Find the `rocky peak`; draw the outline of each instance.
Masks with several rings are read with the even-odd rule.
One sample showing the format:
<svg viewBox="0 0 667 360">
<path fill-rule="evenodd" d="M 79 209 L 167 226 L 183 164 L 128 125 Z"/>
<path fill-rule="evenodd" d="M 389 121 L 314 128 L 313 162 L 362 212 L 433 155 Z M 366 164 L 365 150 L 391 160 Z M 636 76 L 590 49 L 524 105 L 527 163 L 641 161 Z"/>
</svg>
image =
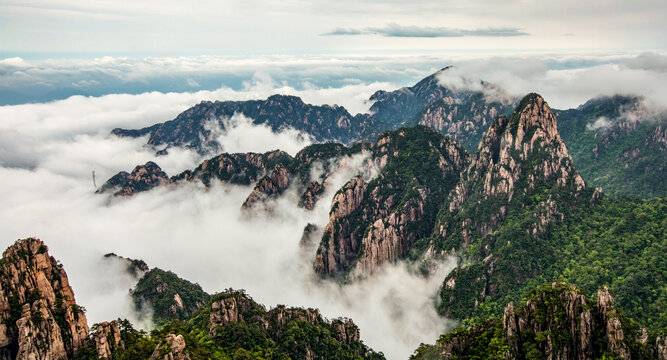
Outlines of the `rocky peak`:
<svg viewBox="0 0 667 360">
<path fill-rule="evenodd" d="M 605 287 L 597 293 L 597 302 L 589 298 L 576 286 L 561 282 L 554 282 L 539 287 L 526 295 L 520 306 L 516 306 L 511 302 L 505 307 L 502 319 L 492 319 L 478 322 L 467 329 L 459 328 L 441 337 L 438 343 L 439 358 L 467 358 L 472 355 L 482 358 L 492 358 L 501 354 L 506 359 L 524 359 L 543 358 L 557 360 L 584 360 L 610 357 L 624 359 L 659 357 L 660 347 L 656 345 L 655 350 L 645 346 L 647 342 L 646 329 L 639 329 L 626 318 L 615 308 L 613 299 Z M 415 356 L 415 360 L 427 357 Z"/>
<path fill-rule="evenodd" d="M 210 296 L 203 290 L 199 284 L 194 284 L 186 280 L 179 277 L 171 271 L 165 271 L 158 268 L 154 268 L 149 271 L 138 281 L 136 286 L 130 292 L 135 304 L 137 310 L 141 311 L 145 305 L 152 309 L 153 319 L 157 323 L 162 323 L 172 319 L 185 319 L 189 317 L 201 307 L 208 303 Z"/>
<path fill-rule="evenodd" d="M 243 209 L 249 209 L 264 199 L 277 197 L 287 189 L 291 181 L 291 175 L 287 169 L 283 164 L 278 163 L 274 168 L 270 175 L 265 176 L 257 182 L 253 190 L 245 200 L 242 206 Z"/>
<path fill-rule="evenodd" d="M 150 270 L 149 267 L 144 260 L 138 259 L 132 259 L 121 256 L 114 253 L 108 253 L 103 256 L 106 261 L 117 261 L 125 265 L 127 273 L 131 275 L 137 279 L 140 279 L 144 274 Z"/>
<path fill-rule="evenodd" d="M 335 330 L 336 336 L 339 341 L 343 343 L 349 344 L 360 341 L 360 337 L 359 328 L 354 323 L 352 319 L 335 319 L 332 323 Z"/>
<path fill-rule="evenodd" d="M 542 191 L 553 192 L 555 197 L 564 188 L 576 199 L 578 192 L 585 188 L 585 183 L 575 168 L 565 145 L 558 132 L 556 119 L 549 107 L 542 97 L 536 94 L 528 94 L 521 102 L 511 117 L 499 116 L 491 124 L 470 164 L 464 172 L 462 179 L 450 196 L 448 206 L 441 211 L 440 220 L 435 232 L 444 238 L 456 231 L 443 220 L 452 216 L 461 218 L 459 226 L 463 228 L 462 235 L 466 244 L 475 234 L 484 235 L 490 233 L 507 215 L 513 202 L 519 204 L 527 195 Z M 550 194 L 541 205 L 542 218 L 536 232 L 542 231 L 551 219 L 560 215 L 555 207 L 556 202 Z M 480 203 L 493 207 L 485 215 L 475 214 L 480 207 Z M 463 211 L 466 207 L 470 207 L 469 211 Z"/>
<path fill-rule="evenodd" d="M 97 193 L 113 192 L 113 196 L 130 196 L 136 193 L 146 191 L 158 186 L 164 185 L 168 183 L 169 179 L 168 175 L 155 163 L 150 161 L 143 165 L 136 166 L 130 174 L 126 172 L 120 172 L 111 178 L 97 190 Z"/>
<path fill-rule="evenodd" d="M 183 335 L 168 334 L 163 341 L 158 344 L 150 358 L 150 360 L 190 360 L 190 356 L 186 348 L 186 344 Z"/>
<path fill-rule="evenodd" d="M 117 320 L 109 322 L 103 322 L 96 324 L 91 328 L 92 332 L 91 336 L 93 340 L 98 357 L 101 359 L 113 360 L 113 351 L 119 348 L 124 348 L 124 343 L 121 337 L 120 327 Z"/>
<path fill-rule="evenodd" d="M 228 291 L 214 296 L 211 303 L 211 310 L 209 318 L 209 333 L 213 336 L 215 335 L 219 328 L 233 322 L 243 322 L 250 319 L 245 319 L 246 314 L 251 310 L 258 307 L 243 291 Z"/>
<path fill-rule="evenodd" d="M 3 322 L 0 326 L 0 348 L 5 349 L 19 359 L 65 359 L 72 356 L 87 343 L 89 329 L 83 308 L 77 305 L 65 271 L 59 263 L 48 254 L 48 248 L 41 240 L 31 238 L 17 241 L 4 252 L 0 265 L 0 318 Z"/>
<path fill-rule="evenodd" d="M 373 273 L 385 263 L 398 261 L 406 256 L 416 241 L 427 234 L 432 227 L 437 210 L 449 191 L 458 181 L 460 173 L 467 163 L 468 153 L 458 144 L 424 125 L 383 133 L 372 147 L 372 160 L 381 170 L 377 177 L 368 183 L 361 177 L 353 178 L 335 194 L 331 207 L 329 221 L 324 230 L 314 264 L 315 272 L 326 277 L 364 277 Z"/>
</svg>

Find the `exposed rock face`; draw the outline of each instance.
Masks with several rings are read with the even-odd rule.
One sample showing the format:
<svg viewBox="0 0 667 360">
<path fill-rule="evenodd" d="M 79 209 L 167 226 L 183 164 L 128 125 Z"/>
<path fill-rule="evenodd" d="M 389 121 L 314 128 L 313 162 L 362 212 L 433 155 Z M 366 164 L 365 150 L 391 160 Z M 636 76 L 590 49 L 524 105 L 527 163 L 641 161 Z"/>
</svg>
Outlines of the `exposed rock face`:
<svg viewBox="0 0 667 360">
<path fill-rule="evenodd" d="M 153 319 L 158 323 L 164 322 L 173 319 L 179 319 L 183 320 L 188 318 L 200 308 L 208 303 L 210 296 L 202 290 L 201 286 L 180 278 L 172 272 L 154 268 L 148 272 L 140 279 L 135 287 L 130 293 L 134 301 L 137 310 L 141 310 L 145 306 L 149 306 L 153 314 Z"/>
<path fill-rule="evenodd" d="M 324 234 L 314 264 L 315 271 L 320 274 L 333 274 L 342 272 L 346 268 L 351 265 L 355 258 L 359 245 L 355 238 L 359 229 L 350 229 L 351 226 L 350 221 L 345 218 L 360 208 L 365 192 L 367 185 L 361 177 L 357 177 L 348 182 L 334 197 L 332 204 L 329 221 L 324 230 Z M 366 209 L 359 209 L 362 213 Z"/>
<path fill-rule="evenodd" d="M 164 342 L 158 344 L 150 359 L 153 360 L 190 360 L 190 357 L 186 349 L 186 344 L 183 336 L 179 334 L 180 335 L 169 334 L 165 338 Z M 167 351 L 165 352 L 162 347 L 167 346 Z"/>
<path fill-rule="evenodd" d="M 412 123 L 423 125 L 433 128 L 462 144 L 467 150 L 472 152 L 476 150 L 486 130 L 496 117 L 500 115 L 509 116 L 517 104 L 516 100 L 507 104 L 496 101 L 490 101 L 480 92 L 462 92 L 447 96 L 433 103 L 422 110 L 413 118 Z"/>
<path fill-rule="evenodd" d="M 16 356 L 17 359 L 68 359 L 66 352 L 61 330 L 56 323 L 44 299 L 39 299 L 30 306 L 29 304 L 24 304 L 21 311 L 21 318 L 15 323 L 18 330 L 18 352 Z"/>
<path fill-rule="evenodd" d="M 473 236 L 483 236 L 492 232 L 508 213 L 513 200 L 522 200 L 526 194 L 545 188 L 555 192 L 560 188 L 569 189 L 574 196 L 585 187 L 585 183 L 574 167 L 568 151 L 557 130 L 556 119 L 543 98 L 536 94 L 532 94 L 523 99 L 520 106 L 511 118 L 501 116 L 496 119 L 488 130 L 470 164 L 465 171 L 461 181 L 450 196 L 449 205 L 441 211 L 442 215 L 435 232 L 445 238 L 453 233 L 456 227 L 460 227 L 463 241 L 467 244 Z M 550 197 L 542 203 L 538 228 L 543 229 L 550 220 L 560 215 L 554 201 Z M 462 210 L 480 210 L 480 202 L 491 207 L 487 213 L 474 216 Z M 451 214 L 462 214 L 454 218 L 455 225 L 449 223 Z"/>
<path fill-rule="evenodd" d="M 382 169 L 377 177 L 368 184 L 360 176 L 351 180 L 338 191 L 333 200 L 329 218 L 314 264 L 315 271 L 322 276 L 337 277 L 363 277 L 373 273 L 385 263 L 399 260 L 405 257 L 415 241 L 425 235 L 433 225 L 437 208 L 457 181 L 460 173 L 467 163 L 467 152 L 458 144 L 425 127 L 415 127 L 385 133 L 372 148 L 373 161 Z"/>
<path fill-rule="evenodd" d="M 658 336 L 656 339 L 656 347 L 655 345 L 656 350 L 655 351 L 656 359 L 660 360 L 664 360 L 667 359 L 667 336 Z"/>
<path fill-rule="evenodd" d="M 253 326 L 262 330 L 272 339 L 277 339 L 296 322 L 301 329 L 307 329 L 311 326 L 326 329 L 333 335 L 336 340 L 353 348 L 361 346 L 361 342 L 358 328 L 351 319 L 342 318 L 329 321 L 324 319 L 317 309 L 295 308 L 290 308 L 283 305 L 279 305 L 268 311 L 248 297 L 243 291 L 235 291 L 231 289 L 213 296 L 209 318 L 209 333 L 212 337 L 224 330 L 224 327 L 232 323 L 240 323 Z M 326 358 L 328 354 L 318 353 L 316 348 L 311 348 L 311 344 L 305 343 L 300 345 L 306 347 L 304 357 L 312 359 Z M 358 356 L 366 357 L 366 354 L 362 353 Z"/>
<path fill-rule="evenodd" d="M 65 359 L 73 356 L 76 351 L 86 345 L 89 330 L 84 312 L 75 302 L 74 294 L 69 284 L 67 275 L 62 267 L 53 257 L 49 256 L 47 248 L 41 240 L 31 238 L 18 241 L 4 252 L 0 268 L 0 318 L 3 323 L 0 327 L 0 347 L 7 350 L 18 359 Z"/>
<path fill-rule="evenodd" d="M 608 288 L 605 287 L 597 293 L 597 307 L 599 312 L 602 316 L 603 324 L 607 339 L 607 350 L 611 353 L 617 355 L 622 358 L 627 359 L 631 358 L 630 350 L 624 342 L 626 338 L 621 321 L 614 306 L 614 300 L 610 293 Z"/>
<path fill-rule="evenodd" d="M 337 319 L 332 322 L 334 327 L 336 334 L 337 339 L 341 342 L 349 344 L 360 341 L 360 335 L 358 327 L 354 323 L 351 319 Z"/>
<path fill-rule="evenodd" d="M 114 196 L 130 196 L 136 193 L 146 191 L 158 186 L 164 185 L 168 183 L 169 179 L 167 175 L 158 165 L 151 161 L 145 163 L 147 164 L 136 166 L 130 175 L 126 172 L 121 172 L 111 178 L 96 192 L 99 193 L 113 192 Z"/>
<path fill-rule="evenodd" d="M 102 322 L 92 326 L 95 330 L 92 335 L 92 336 L 98 356 L 98 358 L 111 360 L 113 359 L 112 355 L 114 350 L 118 348 L 123 348 L 124 344 L 122 340 L 118 322 L 114 320 L 110 322 Z"/>
<path fill-rule="evenodd" d="M 651 349 L 641 346 L 636 346 L 633 351 L 627 344 L 643 344 L 642 336 L 646 329 L 637 330 L 635 334 L 613 306 L 613 299 L 606 288 L 599 291 L 597 302 L 589 299 L 575 286 L 564 283 L 555 282 L 543 286 L 531 292 L 526 296 L 525 303 L 516 309 L 512 302 L 505 307 L 502 321 L 492 320 L 480 322 L 465 330 L 461 328 L 441 337 L 438 344 L 440 358 L 466 358 L 471 355 L 483 358 L 499 355 L 496 352 L 506 346 L 510 349 L 503 356 L 508 359 L 543 358 L 557 360 L 583 360 L 600 358 L 604 354 L 624 359 L 641 358 L 650 358 Z M 417 355 L 416 359 L 423 359 Z"/>
<path fill-rule="evenodd" d="M 303 308 L 288 308 L 283 305 L 279 305 L 268 311 L 267 316 L 274 332 L 279 335 L 289 322 L 300 320 L 311 324 L 316 324 L 323 323 L 323 320 L 318 310 L 310 308 L 305 309 Z"/>
<path fill-rule="evenodd" d="M 254 124 L 264 124 L 277 131 L 290 127 L 307 133 L 319 141 L 333 140 L 346 142 L 357 139 L 371 128 L 374 122 L 370 115 L 365 114 L 351 115 L 345 108 L 335 105 L 315 106 L 303 103 L 301 99 L 294 96 L 274 95 L 264 100 L 211 102 L 205 101 L 179 114 L 174 120 L 137 130 L 113 129 L 112 134 L 119 136 L 139 137 L 150 133 L 148 144 L 155 146 L 182 146 L 195 149 L 202 153 L 221 150 L 216 140 L 217 134 L 226 127 L 225 120 L 238 113 L 242 114 L 250 118 Z"/>
<path fill-rule="evenodd" d="M 530 94 L 523 99 L 511 117 L 500 116 L 496 118 L 484 137 L 470 163 L 462 174 L 461 179 L 440 209 L 426 253 L 443 254 L 466 250 L 471 244 L 478 250 L 471 260 L 473 266 L 459 266 L 448 275 L 441 290 L 440 311 L 449 316 L 464 318 L 470 316 L 470 303 L 476 307 L 488 298 L 493 299 L 517 289 L 511 285 L 534 277 L 542 271 L 544 258 L 553 251 L 549 242 L 543 238 L 552 222 L 564 219 L 565 211 L 581 203 L 589 203 L 594 195 L 592 189 L 588 189 L 582 178 L 574 167 L 569 153 L 558 132 L 556 119 L 544 99 L 536 94 Z M 518 253 L 522 254 L 522 261 L 510 260 Z"/>
<path fill-rule="evenodd" d="M 451 69 L 445 68 L 421 80 L 414 86 L 399 89 L 391 92 L 379 91 L 370 97 L 370 101 L 374 101 L 371 111 L 376 122 L 377 134 L 385 130 L 395 129 L 402 126 L 420 124 L 432 127 L 457 140 L 467 147 L 469 142 L 475 148 L 477 144 L 474 139 L 476 137 L 478 142 L 481 135 L 477 134 L 479 127 L 482 132 L 496 115 L 510 113 L 515 104 L 502 104 L 492 99 L 487 99 L 483 92 L 451 89 L 442 85 L 439 78 Z M 482 83 L 483 87 L 493 87 L 489 84 Z"/>
<path fill-rule="evenodd" d="M 522 334 L 530 330 L 534 334 L 547 333 L 546 342 L 538 344 L 538 348 L 550 359 L 579 359 L 583 360 L 593 358 L 594 348 L 593 340 L 595 325 L 593 315 L 589 309 L 586 297 L 574 287 L 563 284 L 554 283 L 551 287 L 557 291 L 545 291 L 528 300 L 518 313 L 514 311 L 512 302 L 504 309 L 503 326 L 507 338 L 512 346 L 511 353 L 515 356 L 519 356 L 521 349 Z M 571 340 L 567 343 L 559 343 L 560 339 L 554 338 L 560 331 L 569 334 Z M 546 313 L 538 315 L 538 311 L 546 311 Z"/>
<path fill-rule="evenodd" d="M 253 190 L 241 207 L 245 209 L 255 206 L 259 202 L 265 199 L 277 197 L 287 189 L 291 180 L 291 175 L 283 164 L 277 164 L 270 175 L 264 177 L 257 182 Z"/>
<path fill-rule="evenodd" d="M 216 333 L 217 327 L 226 325 L 232 322 L 245 322 L 244 315 L 252 309 L 258 306 L 242 292 L 234 292 L 218 299 L 214 299 L 211 304 L 211 311 L 209 319 L 210 323 L 209 332 L 213 337 Z"/>
<path fill-rule="evenodd" d="M 308 210 L 314 209 L 316 203 L 324 192 L 324 186 L 317 181 L 312 181 L 307 185 L 306 189 L 302 195 L 299 202 L 299 206 L 300 206 Z"/>
<path fill-rule="evenodd" d="M 257 153 L 242 153 L 232 154 L 224 153 L 204 161 L 196 168 L 192 171 L 188 170 L 172 178 L 170 182 L 175 182 L 183 180 L 189 181 L 198 180 L 202 182 L 205 186 L 210 186 L 213 180 L 217 180 L 226 183 L 244 185 L 249 185 L 255 182 L 269 172 L 279 163 L 287 164 L 293 159 L 285 152 L 277 150 L 261 154 Z"/>
</svg>

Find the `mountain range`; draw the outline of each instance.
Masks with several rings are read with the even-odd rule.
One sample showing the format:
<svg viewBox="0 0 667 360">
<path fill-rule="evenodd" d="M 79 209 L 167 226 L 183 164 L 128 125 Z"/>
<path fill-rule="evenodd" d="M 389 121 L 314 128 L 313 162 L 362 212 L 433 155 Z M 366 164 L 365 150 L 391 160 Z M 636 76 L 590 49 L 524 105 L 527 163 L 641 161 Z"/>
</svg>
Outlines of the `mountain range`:
<svg viewBox="0 0 667 360">
<path fill-rule="evenodd" d="M 405 262 L 422 275 L 432 276 L 442 258 L 457 257 L 457 266 L 445 277 L 434 305 L 441 315 L 457 320 L 463 326 L 441 336 L 435 345 L 420 345 L 413 359 L 479 358 L 537 359 L 667 359 L 667 218 L 664 175 L 667 144 L 664 114 L 651 112 L 640 98 L 618 96 L 591 100 L 575 110 L 552 110 L 543 96 L 532 93 L 522 98 L 493 101 L 483 91 L 447 90 L 437 79 L 446 68 L 409 88 L 373 94 L 370 114 L 351 115 L 342 107 L 306 105 L 299 98 L 275 95 L 264 101 L 200 103 L 168 122 L 137 130 L 114 129 L 114 136 L 146 136 L 158 154 L 177 146 L 189 147 L 203 154 L 217 153 L 194 168 L 170 177 L 153 161 L 113 176 L 97 192 L 122 198 L 158 187 L 174 187 L 186 182 L 200 182 L 205 188 L 221 183 L 251 186 L 252 190 L 240 207 L 250 216 L 256 211 L 271 211 L 275 200 L 294 192 L 305 211 L 313 210 L 327 190 L 334 191 L 328 219 L 321 230 L 307 226 L 303 237 L 316 237 L 312 269 L 322 280 L 348 283 L 371 277 L 386 264 Z M 359 330 L 351 319 L 324 320 L 317 310 L 278 306 L 268 310 L 238 289 L 212 294 L 166 270 L 150 269 L 142 261 L 119 258 L 139 280 L 131 293 L 138 307 L 149 305 L 158 329 L 146 335 L 122 319 L 94 326 L 90 336 L 84 311 L 77 305 L 65 273 L 40 240 L 28 239 L 17 242 L 2 255 L 1 342 L 12 358 L 221 359 L 293 358 L 308 359 L 384 358 L 360 341 Z M 310 145 L 293 156 L 279 150 L 262 153 L 222 153 L 214 135 L 238 112 L 277 131 L 288 126 L 305 132 L 322 143 Z M 357 158 L 363 165 L 342 186 L 334 188 L 333 175 Z"/>
<path fill-rule="evenodd" d="M 293 96 L 274 95 L 265 100 L 203 102 L 185 111 L 172 120 L 137 130 L 113 129 L 112 135 L 134 137 L 149 136 L 148 144 L 163 152 L 174 146 L 189 147 L 203 154 L 224 152 L 215 138 L 225 129 L 226 121 L 235 114 L 242 114 L 257 124 L 265 124 L 275 131 L 290 127 L 310 135 L 318 142 L 331 141 L 349 144 L 358 141 L 373 141 L 381 132 L 419 124 L 433 128 L 461 144 L 470 152 L 476 151 L 484 134 L 498 115 L 510 116 L 521 99 L 506 95 L 495 85 L 482 82 L 479 90 L 450 89 L 441 84 L 440 78 L 451 68 L 444 68 L 412 86 L 392 91 L 377 91 L 367 101 L 372 104 L 368 113 L 352 115 L 343 107 L 310 105 Z M 667 114 L 647 106 L 641 97 L 619 96 L 594 98 L 574 110 L 554 110 L 559 131 L 574 160 L 574 164 L 592 186 L 602 187 L 605 192 L 614 196 L 662 197 L 667 194 Z"/>
</svg>

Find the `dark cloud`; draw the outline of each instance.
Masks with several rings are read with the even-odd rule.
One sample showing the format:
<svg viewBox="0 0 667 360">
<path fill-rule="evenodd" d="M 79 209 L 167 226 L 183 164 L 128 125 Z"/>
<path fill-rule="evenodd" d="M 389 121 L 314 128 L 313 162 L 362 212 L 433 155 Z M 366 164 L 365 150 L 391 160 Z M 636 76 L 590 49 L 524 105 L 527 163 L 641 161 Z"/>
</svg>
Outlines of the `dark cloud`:
<svg viewBox="0 0 667 360">
<path fill-rule="evenodd" d="M 378 35 L 388 37 L 405 37 L 426 38 L 449 37 L 462 37 L 466 36 L 485 37 L 509 37 L 531 35 L 519 28 L 507 27 L 503 27 L 479 29 L 472 29 L 474 30 L 440 27 L 416 26 L 404 26 L 393 23 L 380 27 L 370 27 L 361 29 L 349 28 L 337 28 L 330 32 L 323 34 L 327 36 L 340 35 Z"/>
<path fill-rule="evenodd" d="M 328 33 L 322 34 L 323 35 L 361 35 L 366 34 L 369 32 L 362 30 L 358 29 L 346 28 L 337 28 L 332 31 Z"/>
</svg>

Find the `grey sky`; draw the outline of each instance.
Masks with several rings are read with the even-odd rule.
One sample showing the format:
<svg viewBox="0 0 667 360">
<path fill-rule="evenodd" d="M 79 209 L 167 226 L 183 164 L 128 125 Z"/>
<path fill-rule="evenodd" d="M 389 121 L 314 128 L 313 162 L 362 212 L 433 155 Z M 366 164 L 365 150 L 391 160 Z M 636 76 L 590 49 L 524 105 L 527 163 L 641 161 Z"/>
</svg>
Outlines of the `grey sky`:
<svg viewBox="0 0 667 360">
<path fill-rule="evenodd" d="M 620 0 L 594 1 L 565 0 L 557 1 L 517 0 L 501 1 L 461 1 L 443 0 L 407 1 L 346 0 L 330 1 L 301 0 L 271 1 L 256 0 L 230 1 L 201 0 L 197 1 L 99 0 L 94 1 L 78 0 L 0 0 L 0 51 L 9 53 L 32 51 L 199 54 L 299 53 L 403 51 L 456 49 L 473 51 L 482 50 L 643 50 L 664 49 L 664 36 L 667 26 L 663 19 L 667 13 L 667 2 L 655 0 L 624 1 Z M 361 34 L 357 36 L 321 36 L 336 31 Z"/>
</svg>

